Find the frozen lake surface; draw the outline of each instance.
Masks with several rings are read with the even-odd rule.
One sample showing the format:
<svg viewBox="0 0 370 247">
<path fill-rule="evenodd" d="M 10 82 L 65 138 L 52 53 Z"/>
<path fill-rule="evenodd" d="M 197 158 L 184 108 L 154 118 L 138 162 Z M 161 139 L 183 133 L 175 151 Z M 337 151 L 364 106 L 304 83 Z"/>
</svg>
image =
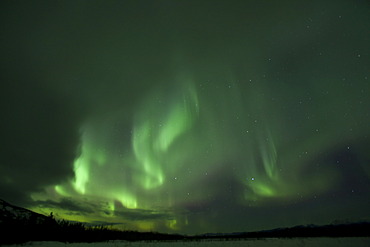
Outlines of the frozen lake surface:
<svg viewBox="0 0 370 247">
<path fill-rule="evenodd" d="M 263 247 L 274 246 L 280 247 L 301 246 L 314 247 L 318 246 L 333 247 L 342 247 L 346 246 L 357 247 L 370 246 L 370 238 L 362 237 L 357 238 L 304 238 L 282 239 L 269 238 L 267 239 L 255 239 L 231 241 L 205 241 L 207 240 L 199 241 L 180 241 L 172 242 L 174 241 L 160 242 L 137 242 L 115 241 L 92 243 L 73 243 L 49 242 L 30 242 L 22 244 L 6 245 L 4 246 L 21 247 L 26 247 L 30 246 L 35 247 L 61 247 L 65 246 L 72 247 L 168 247 L 172 246 L 187 247 L 197 246 L 195 247 L 219 247 L 224 246 L 247 247 Z"/>
</svg>

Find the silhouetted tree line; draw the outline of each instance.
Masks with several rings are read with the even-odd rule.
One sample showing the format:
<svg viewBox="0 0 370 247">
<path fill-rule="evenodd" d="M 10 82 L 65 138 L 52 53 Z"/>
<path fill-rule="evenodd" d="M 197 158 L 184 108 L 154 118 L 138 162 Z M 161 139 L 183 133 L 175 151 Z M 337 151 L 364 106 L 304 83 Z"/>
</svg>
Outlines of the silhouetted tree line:
<svg viewBox="0 0 370 247">
<path fill-rule="evenodd" d="M 340 224 L 336 225 L 334 224 L 321 226 L 311 225 L 302 226 L 297 226 L 289 228 L 281 228 L 263 231 L 241 233 L 225 234 L 221 236 L 214 235 L 210 236 L 206 236 L 209 239 L 219 239 L 230 240 L 234 239 L 257 238 L 297 238 L 301 237 L 305 238 L 312 237 L 335 237 L 333 238 L 342 237 L 370 237 L 370 222 L 359 222 L 357 223 Z M 198 236 L 194 238 L 204 238 L 205 236 Z"/>
<path fill-rule="evenodd" d="M 172 234 L 165 234 L 153 232 L 122 231 L 109 228 L 106 226 L 100 226 L 90 227 L 80 223 L 63 220 L 56 221 L 51 215 L 42 219 L 31 216 L 28 220 L 8 221 L 2 221 L 0 224 L 0 245 L 4 244 L 21 243 L 29 241 L 49 241 L 72 242 L 96 242 L 112 240 L 143 241 L 160 241 L 189 240 L 193 241 L 207 239 L 227 240 L 253 238 L 285 238 L 308 237 L 370 237 L 370 222 L 334 225 L 318 226 L 313 225 L 290 227 L 292 228 L 281 228 L 265 231 L 240 233 L 187 236 Z"/>
<path fill-rule="evenodd" d="M 166 234 L 151 232 L 123 231 L 108 228 L 107 226 L 98 226 L 92 227 L 79 223 L 62 220 L 57 221 L 52 217 L 46 217 L 41 224 L 40 220 L 32 217 L 29 219 L 21 221 L 16 221 L 0 222 L 0 244 L 4 244 L 21 243 L 31 241 L 49 241 L 72 242 L 96 242 L 112 240 L 142 241 L 169 240 L 179 240 L 184 238 L 182 235 Z"/>
</svg>

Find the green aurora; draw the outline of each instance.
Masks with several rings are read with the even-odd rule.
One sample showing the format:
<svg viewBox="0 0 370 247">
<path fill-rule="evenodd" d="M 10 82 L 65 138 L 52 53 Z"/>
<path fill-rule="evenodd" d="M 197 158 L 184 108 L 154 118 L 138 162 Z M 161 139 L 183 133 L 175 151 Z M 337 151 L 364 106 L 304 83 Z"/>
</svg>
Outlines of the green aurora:
<svg viewBox="0 0 370 247">
<path fill-rule="evenodd" d="M 284 125 L 286 117 L 283 112 L 277 113 L 284 108 L 269 97 L 265 100 L 268 90 L 251 84 L 247 86 L 251 93 L 242 95 L 237 82 L 230 82 L 212 89 L 213 85 L 201 85 L 196 87 L 191 79 L 182 83 L 174 83 L 169 90 L 158 90 L 145 96 L 135 110 L 131 128 L 119 129 L 123 121 L 128 121 L 122 117 L 122 112 L 116 112 L 101 120 L 89 121 L 81 127 L 81 150 L 73 165 L 74 177 L 65 183 L 56 185 L 47 189 L 47 193 L 36 193 L 31 195 L 34 201 L 52 199 L 59 201 L 64 198 L 69 198 L 82 204 L 88 202 L 98 204 L 101 210 L 81 217 L 61 211 L 59 216 L 72 220 L 88 221 L 92 219 L 97 222 L 105 220 L 122 223 L 122 219 L 117 214 L 144 212 L 148 214 L 144 219 L 131 219 L 124 223 L 125 227 L 143 230 L 163 229 L 167 231 L 180 230 L 190 224 L 186 211 L 187 205 L 203 205 L 224 195 L 226 188 L 219 188 L 215 180 L 231 180 L 238 186 L 237 193 L 232 195 L 234 202 L 249 208 L 260 207 L 277 203 L 281 205 L 293 203 L 299 198 L 317 198 L 339 185 L 343 175 L 330 161 L 321 164 L 315 160 L 323 153 L 332 151 L 333 146 L 349 144 L 356 133 L 350 133 L 346 136 L 337 134 L 354 121 L 338 123 L 335 130 L 325 126 L 321 118 L 309 122 L 311 127 L 294 146 L 286 147 L 284 142 L 294 142 L 295 135 L 285 136 L 281 134 L 289 132 Z M 336 107 L 340 102 L 333 101 L 327 108 Z M 55 210 L 51 208 L 43 208 L 44 213 Z M 310 92 L 312 98 L 320 98 L 314 92 Z M 247 112 L 242 109 L 250 106 Z M 126 133 L 117 134 L 118 130 Z M 318 130 L 315 126 L 322 126 Z"/>
<path fill-rule="evenodd" d="M 323 224 L 338 220 L 369 220 L 370 193 L 369 138 L 370 131 L 369 40 L 369 5 L 361 1 L 348 2 L 343 0 L 335 6 L 319 1 L 298 5 L 286 0 L 281 3 L 249 1 L 187 3 L 163 1 L 154 4 L 127 1 L 82 1 L 78 4 L 45 2 L 23 3 L 18 7 L 10 2 L 2 3 L 1 21 L 9 25 L 4 31 L 8 37 L 1 43 L 4 56 L 1 60 L 3 81 L 2 102 L 3 122 L 1 128 L 3 139 L 2 162 L 0 166 L 0 197 L 44 214 L 54 213 L 55 217 L 92 224 L 107 224 L 122 229 L 150 231 L 190 233 L 246 231 L 313 223 Z"/>
</svg>

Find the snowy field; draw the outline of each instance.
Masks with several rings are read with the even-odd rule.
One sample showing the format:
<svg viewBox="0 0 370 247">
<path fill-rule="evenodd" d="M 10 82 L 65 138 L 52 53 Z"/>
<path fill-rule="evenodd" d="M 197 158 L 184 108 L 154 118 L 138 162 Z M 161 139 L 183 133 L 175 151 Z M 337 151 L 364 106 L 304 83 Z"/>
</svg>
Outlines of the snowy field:
<svg viewBox="0 0 370 247">
<path fill-rule="evenodd" d="M 359 247 L 370 246 L 370 238 L 305 238 L 283 239 L 274 239 L 269 239 L 246 240 L 234 241 L 202 241 L 184 242 L 180 241 L 174 242 L 169 241 L 167 242 L 137 242 L 115 241 L 95 243 L 72 243 L 72 244 L 57 242 L 29 242 L 24 244 L 10 245 L 4 245 L 15 247 L 19 246 L 26 247 L 30 246 L 35 247 L 61 247 L 65 246 L 72 247 L 169 247 L 173 246 L 178 247 L 190 247 L 194 246 L 198 247 L 220 247 L 224 246 L 247 247 L 263 247 L 274 246 L 280 247 L 301 246 L 314 247 L 318 246 L 333 247 L 340 247 L 344 246 Z"/>
</svg>

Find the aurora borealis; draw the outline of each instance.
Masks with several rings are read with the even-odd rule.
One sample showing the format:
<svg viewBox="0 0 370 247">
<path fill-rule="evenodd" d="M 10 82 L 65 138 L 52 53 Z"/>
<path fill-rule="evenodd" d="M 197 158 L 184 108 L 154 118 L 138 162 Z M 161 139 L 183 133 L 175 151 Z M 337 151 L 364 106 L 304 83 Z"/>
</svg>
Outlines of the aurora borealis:
<svg viewBox="0 0 370 247">
<path fill-rule="evenodd" d="M 52 212 L 56 217 L 93 224 L 109 224 L 121 229 L 186 233 L 249 231 L 305 224 L 326 224 L 335 221 L 369 220 L 370 196 L 370 84 L 370 65 L 369 4 L 365 1 L 206 1 L 0 1 L 1 55 L 1 129 L 0 198 L 44 214 Z"/>
</svg>

